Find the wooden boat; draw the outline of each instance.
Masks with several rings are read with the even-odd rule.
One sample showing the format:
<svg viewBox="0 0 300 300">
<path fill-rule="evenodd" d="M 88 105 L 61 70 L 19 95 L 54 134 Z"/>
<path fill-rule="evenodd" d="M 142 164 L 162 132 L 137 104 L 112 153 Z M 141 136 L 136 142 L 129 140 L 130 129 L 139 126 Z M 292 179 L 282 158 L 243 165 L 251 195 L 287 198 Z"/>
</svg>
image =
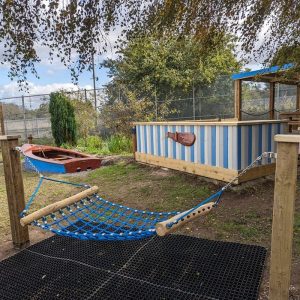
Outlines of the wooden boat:
<svg viewBox="0 0 300 300">
<path fill-rule="evenodd" d="M 89 155 L 66 149 L 56 147 L 41 145 L 28 144 L 24 144 L 21 148 L 22 152 L 32 164 L 25 160 L 25 169 L 33 169 L 32 163 L 40 172 L 57 173 L 72 173 L 89 170 L 95 169 L 101 167 L 101 160 L 98 158 Z"/>
</svg>

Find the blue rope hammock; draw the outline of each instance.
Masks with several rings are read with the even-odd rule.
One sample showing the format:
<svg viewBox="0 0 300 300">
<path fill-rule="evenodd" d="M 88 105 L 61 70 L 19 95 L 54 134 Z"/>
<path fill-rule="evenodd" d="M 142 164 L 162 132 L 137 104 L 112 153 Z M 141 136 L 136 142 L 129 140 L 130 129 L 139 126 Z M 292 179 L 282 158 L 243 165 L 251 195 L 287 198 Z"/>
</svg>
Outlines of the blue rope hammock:
<svg viewBox="0 0 300 300">
<path fill-rule="evenodd" d="M 135 240 L 149 237 L 156 234 L 155 225 L 170 218 L 180 213 L 178 212 L 155 212 L 139 210 L 111 202 L 104 199 L 95 193 L 61 209 L 32 221 L 31 225 L 37 226 L 45 230 L 48 230 L 58 235 L 68 236 L 84 240 Z M 41 187 L 44 180 L 53 181 L 64 184 L 70 184 L 79 187 L 89 188 L 90 186 L 67 182 L 43 176 L 41 176 L 37 186 L 20 216 L 22 218 L 26 217 Z M 199 207 L 215 198 L 219 198 L 221 194 L 220 191 L 202 202 L 198 205 Z M 170 223 L 170 228 L 174 225 Z"/>
<path fill-rule="evenodd" d="M 33 165 L 33 169 L 40 174 L 40 179 L 36 188 L 21 215 L 21 224 L 25 225 L 30 224 L 52 232 L 58 235 L 72 237 L 84 240 L 136 240 L 149 237 L 158 233 L 156 226 L 162 222 L 167 221 L 165 225 L 167 229 L 177 228 L 178 223 L 194 218 L 196 214 L 201 214 L 204 210 L 208 211 L 219 204 L 223 192 L 232 185 L 236 178 L 235 178 L 221 189 L 188 211 L 182 213 L 174 211 L 172 212 L 155 212 L 139 210 L 135 209 L 108 201 L 102 198 L 88 185 L 68 182 L 43 176 Z M 37 212 L 28 215 L 29 210 L 37 195 L 41 187 L 44 180 L 52 181 L 63 184 L 73 185 L 86 191 L 90 190 L 92 191 L 76 201 L 76 202 L 68 204 L 46 213 L 39 214 Z M 243 174 L 266 155 L 261 155 L 237 176 L 240 176 Z M 24 219 L 29 218 L 31 216 L 31 221 L 26 223 Z M 32 216 L 37 213 L 37 218 Z"/>
</svg>

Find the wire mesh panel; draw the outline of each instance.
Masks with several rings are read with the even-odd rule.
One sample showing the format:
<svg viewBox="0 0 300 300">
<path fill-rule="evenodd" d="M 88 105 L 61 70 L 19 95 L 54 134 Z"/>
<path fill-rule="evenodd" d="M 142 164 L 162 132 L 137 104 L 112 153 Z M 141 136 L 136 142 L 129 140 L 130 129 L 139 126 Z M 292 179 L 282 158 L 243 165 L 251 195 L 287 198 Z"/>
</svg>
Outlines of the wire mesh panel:
<svg viewBox="0 0 300 300">
<path fill-rule="evenodd" d="M 270 114 L 269 107 L 269 100 L 270 88 L 268 83 L 244 82 L 242 82 L 242 120 L 265 120 L 269 119 Z"/>
<path fill-rule="evenodd" d="M 275 114 L 276 118 L 279 118 L 279 114 L 282 112 L 288 112 L 295 111 L 297 107 L 296 103 L 297 87 L 298 86 L 287 85 L 278 83 L 275 87 Z"/>
<path fill-rule="evenodd" d="M 9 299 L 44 299 L 141 299 L 186 299 L 253 300 L 257 298 L 266 255 L 266 251 L 263 247 L 233 243 L 213 241 L 178 235 L 172 235 L 162 238 L 157 237 L 144 240 L 117 242 L 80 241 L 75 239 L 62 237 L 53 237 L 31 247 L 0 263 L 0 298 L 4 300 Z"/>
<path fill-rule="evenodd" d="M 35 139 L 44 138 L 52 138 L 50 116 L 49 110 L 50 94 L 42 94 L 40 95 L 30 95 L 8 98 L 4 98 L 0 100 L 3 105 L 5 130 L 6 128 L 6 134 L 15 135 L 20 135 L 24 141 L 31 134 Z M 89 90 L 83 89 L 85 90 L 71 91 L 63 91 L 71 100 L 79 100 L 92 103 L 93 107 L 98 111 L 102 106 L 105 98 L 104 93 L 104 89 Z"/>
</svg>

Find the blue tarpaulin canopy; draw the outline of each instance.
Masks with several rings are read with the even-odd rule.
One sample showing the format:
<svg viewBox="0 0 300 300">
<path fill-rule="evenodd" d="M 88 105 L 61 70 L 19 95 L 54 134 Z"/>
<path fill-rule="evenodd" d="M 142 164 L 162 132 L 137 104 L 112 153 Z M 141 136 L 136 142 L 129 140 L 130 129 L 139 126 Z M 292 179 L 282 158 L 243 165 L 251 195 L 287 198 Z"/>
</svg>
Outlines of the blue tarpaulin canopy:
<svg viewBox="0 0 300 300">
<path fill-rule="evenodd" d="M 292 68 L 293 64 L 291 62 L 290 64 L 286 64 L 281 66 L 274 66 L 267 68 L 257 70 L 249 71 L 233 74 L 232 77 L 233 80 L 257 81 L 266 82 L 281 82 L 286 83 L 297 84 L 300 80 L 299 81 L 299 76 L 296 76 L 292 78 L 283 78 L 283 76 L 284 72 Z"/>
</svg>

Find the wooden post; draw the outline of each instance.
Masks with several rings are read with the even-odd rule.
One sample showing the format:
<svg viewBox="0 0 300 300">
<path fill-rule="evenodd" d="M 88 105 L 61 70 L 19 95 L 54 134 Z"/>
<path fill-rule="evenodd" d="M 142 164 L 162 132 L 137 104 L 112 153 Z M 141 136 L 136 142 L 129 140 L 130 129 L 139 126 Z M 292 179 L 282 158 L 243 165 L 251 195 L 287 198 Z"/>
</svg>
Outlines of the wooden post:
<svg viewBox="0 0 300 300">
<path fill-rule="evenodd" d="M 0 135 L 5 135 L 5 130 L 4 115 L 3 105 L 1 102 L 0 105 Z"/>
<path fill-rule="evenodd" d="M 270 113 L 269 114 L 270 120 L 273 120 L 275 116 L 275 84 L 274 82 L 270 82 L 270 93 L 269 98 L 270 96 L 269 101 L 269 109 Z"/>
<path fill-rule="evenodd" d="M 24 194 L 24 190 L 21 166 L 20 156 L 19 152 L 14 149 L 18 146 L 18 140 L 19 136 L 0 136 L 0 140 L 1 144 L 3 160 L 4 172 L 6 187 L 8 205 L 10 220 L 12 239 L 13 243 L 16 248 L 21 248 L 29 243 L 29 235 L 27 227 L 22 227 L 20 223 L 20 217 L 19 215 L 23 210 L 25 206 Z"/>
<path fill-rule="evenodd" d="M 241 110 L 242 108 L 242 80 L 238 79 L 239 80 L 235 80 L 234 84 L 235 96 L 235 117 L 239 122 L 242 118 Z"/>
<path fill-rule="evenodd" d="M 300 110 L 300 86 L 298 83 L 297 87 L 296 102 L 296 109 L 299 110 Z"/>
<path fill-rule="evenodd" d="M 277 147 L 277 158 L 275 178 L 274 200 L 273 215 L 271 253 L 270 278 L 270 294 L 269 299 L 284 300 L 288 300 L 290 283 L 292 258 L 292 245 L 296 191 L 297 175 L 297 170 L 298 152 L 300 139 L 300 135 L 276 135 L 274 140 L 278 142 Z"/>
<path fill-rule="evenodd" d="M 29 134 L 28 139 L 28 143 L 31 144 L 33 143 L 33 138 L 32 134 Z"/>
<path fill-rule="evenodd" d="M 132 132 L 131 130 L 132 136 L 133 151 L 134 159 L 136 159 L 137 145 L 137 140 L 136 131 L 136 127 L 134 127 L 136 126 L 132 127 Z"/>
</svg>

